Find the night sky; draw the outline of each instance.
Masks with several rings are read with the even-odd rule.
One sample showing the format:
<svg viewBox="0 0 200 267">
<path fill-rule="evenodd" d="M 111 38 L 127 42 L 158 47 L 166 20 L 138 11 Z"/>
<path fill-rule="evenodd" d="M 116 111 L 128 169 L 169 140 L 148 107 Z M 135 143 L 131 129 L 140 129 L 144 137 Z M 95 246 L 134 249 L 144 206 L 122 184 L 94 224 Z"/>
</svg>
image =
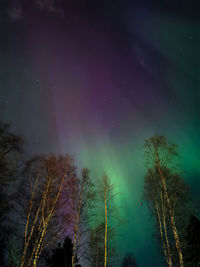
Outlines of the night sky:
<svg viewBox="0 0 200 267">
<path fill-rule="evenodd" d="M 26 138 L 26 154 L 45 153 L 69 153 L 75 157 L 79 168 L 83 166 L 90 167 L 94 182 L 105 170 L 122 195 L 117 203 L 122 207 L 121 213 L 129 222 L 122 227 L 119 243 L 121 257 L 127 252 L 132 252 L 141 266 L 162 266 L 162 261 L 152 237 L 153 232 L 149 214 L 145 204 L 141 205 L 145 170 L 143 146 L 144 140 L 156 133 L 163 135 L 179 145 L 180 159 L 183 176 L 191 186 L 192 195 L 197 196 L 200 190 L 200 92 L 199 88 L 200 82 L 200 35 L 198 1 L 162 1 L 142 0 L 138 1 L 120 0 L 113 1 L 85 0 L 74 1 L 60 0 L 0 0 L 0 119 L 10 123 L 13 129 Z"/>
</svg>

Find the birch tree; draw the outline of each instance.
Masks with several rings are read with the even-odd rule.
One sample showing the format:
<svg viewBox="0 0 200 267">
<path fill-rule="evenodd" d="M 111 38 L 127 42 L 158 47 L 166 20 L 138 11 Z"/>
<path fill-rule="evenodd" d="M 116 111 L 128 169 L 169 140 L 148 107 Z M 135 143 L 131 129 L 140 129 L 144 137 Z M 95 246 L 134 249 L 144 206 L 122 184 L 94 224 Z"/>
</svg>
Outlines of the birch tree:
<svg viewBox="0 0 200 267">
<path fill-rule="evenodd" d="M 109 178 L 105 172 L 98 186 L 98 196 L 97 201 L 95 205 L 96 213 L 96 221 L 92 229 L 92 242 L 91 246 L 96 249 L 96 266 L 101 266 L 101 262 L 103 262 L 103 266 L 105 267 L 109 264 L 111 264 L 112 259 L 111 259 L 114 254 L 114 239 L 117 235 L 118 227 L 121 225 L 122 221 L 119 215 L 119 208 L 116 204 L 117 196 L 119 194 L 116 190 L 115 186 L 111 183 Z M 102 252 L 103 247 L 103 259 L 101 258 Z M 103 231 L 101 230 L 103 226 Z M 104 236 L 99 236 L 102 235 Z"/>
<path fill-rule="evenodd" d="M 75 168 L 73 164 L 73 160 L 67 155 L 58 157 L 54 156 L 40 157 L 36 157 L 26 163 L 26 172 L 25 177 L 27 177 L 28 189 L 25 183 L 25 190 L 23 192 L 24 196 L 21 200 L 20 206 L 25 214 L 24 239 L 24 243 L 21 258 L 20 267 L 26 266 L 27 267 L 31 266 L 35 267 L 44 248 L 48 246 L 52 242 L 54 242 L 63 231 L 66 230 L 66 226 L 68 222 L 68 216 L 70 217 L 62 205 L 60 205 L 62 197 L 70 197 L 72 188 L 76 178 L 75 172 Z"/>
<path fill-rule="evenodd" d="M 88 238 L 89 226 L 91 222 L 93 216 L 91 212 L 92 206 L 94 205 L 95 197 L 95 191 L 94 186 L 90 178 L 89 171 L 87 168 L 83 168 L 81 175 L 81 178 L 79 179 L 77 188 L 76 195 L 73 196 L 74 204 L 73 208 L 74 212 L 73 218 L 74 218 L 73 234 L 73 238 L 72 261 L 72 267 L 74 267 L 74 260 L 76 255 L 78 254 L 80 259 L 82 256 L 86 256 L 88 245 Z"/>
<path fill-rule="evenodd" d="M 184 206 L 184 204 L 187 200 L 188 192 L 188 188 L 184 181 L 179 175 L 176 162 L 177 162 L 177 146 L 167 141 L 165 137 L 156 135 L 145 141 L 145 151 L 147 171 L 145 182 L 144 194 L 153 216 L 154 217 L 159 234 L 163 250 L 166 261 L 169 267 L 171 267 L 176 256 L 174 254 L 174 246 L 175 248 L 179 266 L 183 267 L 184 266 L 181 242 L 181 232 L 179 223 L 181 216 Z"/>
</svg>

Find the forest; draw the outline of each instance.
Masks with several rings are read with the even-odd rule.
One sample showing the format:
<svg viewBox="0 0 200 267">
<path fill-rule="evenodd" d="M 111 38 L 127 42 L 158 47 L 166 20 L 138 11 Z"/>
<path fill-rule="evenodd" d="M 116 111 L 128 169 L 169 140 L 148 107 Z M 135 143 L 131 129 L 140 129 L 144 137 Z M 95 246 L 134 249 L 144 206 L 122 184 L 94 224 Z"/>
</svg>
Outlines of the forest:
<svg viewBox="0 0 200 267">
<path fill-rule="evenodd" d="M 74 158 L 69 155 L 36 155 L 29 158 L 24 153 L 25 142 L 24 138 L 13 132 L 8 124 L 0 122 L 0 195 L 1 203 L 0 210 L 1 218 L 0 222 L 1 226 L 0 240 L 1 266 L 8 267 L 48 266 L 73 267 L 87 266 L 98 267 L 120 266 L 124 267 L 139 266 L 134 255 L 127 253 L 119 264 L 115 245 L 119 230 L 129 223 L 126 219 L 120 216 L 120 207 L 116 205 L 115 197 L 120 193 L 105 172 L 100 179 L 94 179 L 86 167 L 79 171 Z M 199 205 L 192 198 L 189 186 L 182 177 L 182 172 L 179 166 L 178 147 L 165 137 L 156 134 L 144 141 L 144 166 L 146 173 L 144 180 L 143 201 L 147 204 L 154 229 L 151 236 L 157 241 L 157 248 L 165 262 L 165 266 L 186 266 L 190 267 L 200 266 L 200 232 Z"/>
</svg>

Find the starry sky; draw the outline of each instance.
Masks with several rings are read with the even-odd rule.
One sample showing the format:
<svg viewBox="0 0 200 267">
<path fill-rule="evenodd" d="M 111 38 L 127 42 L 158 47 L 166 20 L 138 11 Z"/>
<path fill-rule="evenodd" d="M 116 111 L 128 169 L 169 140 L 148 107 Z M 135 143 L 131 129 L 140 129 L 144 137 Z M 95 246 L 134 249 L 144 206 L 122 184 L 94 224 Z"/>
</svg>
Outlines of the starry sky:
<svg viewBox="0 0 200 267">
<path fill-rule="evenodd" d="M 157 252 L 156 245 L 152 238 L 152 228 L 147 207 L 141 204 L 145 171 L 143 145 L 145 139 L 156 133 L 163 135 L 179 145 L 180 162 L 184 178 L 190 185 L 193 196 L 197 196 L 200 189 L 200 137 L 200 89 L 200 56 L 198 52 L 200 43 L 198 1 L 178 1 L 128 0 L 104 1 L 78 0 L 74 1 L 54 0 L 0 0 L 0 108 L 1 120 L 9 122 L 14 130 L 26 137 L 26 154 L 43 153 L 69 153 L 75 157 L 79 167 L 85 166 L 91 168 L 92 180 L 98 179 L 104 169 L 122 195 L 117 201 L 122 208 L 122 214 L 128 221 L 121 231 L 120 237 L 117 245 L 120 249 L 120 258 L 127 252 L 132 252 L 141 266 L 162 266 L 162 259 Z"/>
</svg>

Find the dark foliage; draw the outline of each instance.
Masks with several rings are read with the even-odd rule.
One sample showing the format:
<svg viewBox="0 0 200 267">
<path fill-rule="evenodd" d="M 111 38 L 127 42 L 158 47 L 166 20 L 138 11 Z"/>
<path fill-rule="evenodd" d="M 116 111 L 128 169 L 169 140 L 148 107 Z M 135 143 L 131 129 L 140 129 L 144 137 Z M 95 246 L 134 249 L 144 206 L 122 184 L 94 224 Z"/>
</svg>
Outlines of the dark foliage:
<svg viewBox="0 0 200 267">
<path fill-rule="evenodd" d="M 67 236 L 64 241 L 63 245 L 62 247 L 61 243 L 58 243 L 57 248 L 52 251 L 52 256 L 46 260 L 47 267 L 71 267 L 72 265 L 72 255 L 73 245 L 70 237 Z M 75 267 L 81 267 L 80 263 L 79 265 L 78 262 L 78 258 L 76 255 L 75 259 L 75 263 L 76 263 Z"/>
<path fill-rule="evenodd" d="M 9 125 L 4 123 L 0 122 L 0 203 L 1 201 L 0 210 L 0 217 L 2 218 L 5 212 L 6 213 L 7 212 L 8 204 L 5 200 L 6 195 L 5 192 L 5 187 L 8 186 L 11 181 L 15 180 L 16 176 L 16 168 L 22 148 L 23 141 L 21 137 L 10 132 L 10 130 Z"/>
<path fill-rule="evenodd" d="M 135 259 L 131 253 L 127 253 L 129 254 L 126 254 L 124 258 L 121 266 L 124 267 L 138 267 L 138 266 Z"/>
<path fill-rule="evenodd" d="M 0 256 L 1 260 L 0 262 L 0 266 L 5 266 L 3 260 L 4 249 L 6 248 L 6 241 L 10 232 L 8 221 L 8 216 L 7 216 L 11 209 L 12 192 L 10 189 L 11 182 L 14 182 L 17 178 L 17 167 L 22 150 L 23 140 L 19 135 L 13 134 L 10 130 L 9 124 L 4 123 L 0 122 L 0 219 L 0 226 L 1 230 L 0 235 Z"/>
<path fill-rule="evenodd" d="M 190 266 L 200 266 L 200 220 L 195 216 L 191 216 L 190 221 L 186 229 L 185 239 L 186 241 L 186 247 L 185 245 L 184 253 L 185 265 L 189 267 Z"/>
</svg>

